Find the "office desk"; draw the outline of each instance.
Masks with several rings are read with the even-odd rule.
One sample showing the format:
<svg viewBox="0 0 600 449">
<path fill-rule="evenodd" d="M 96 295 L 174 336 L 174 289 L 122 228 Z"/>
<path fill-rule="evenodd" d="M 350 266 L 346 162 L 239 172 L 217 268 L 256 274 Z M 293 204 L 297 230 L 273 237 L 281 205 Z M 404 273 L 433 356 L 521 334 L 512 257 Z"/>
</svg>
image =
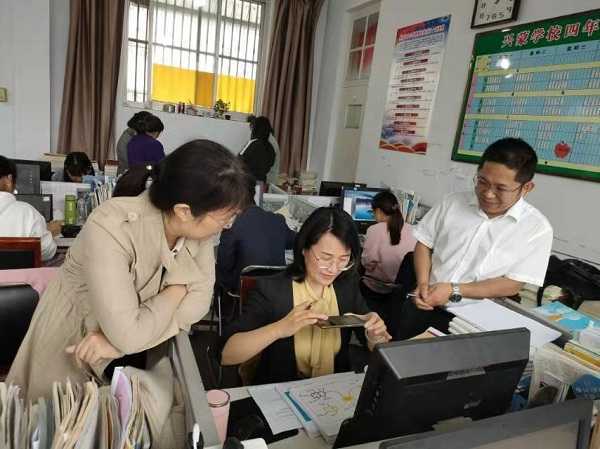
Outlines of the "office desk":
<svg viewBox="0 0 600 449">
<path fill-rule="evenodd" d="M 277 441 L 268 445 L 269 448 L 276 449 L 329 449 L 332 447 L 325 442 L 323 438 L 319 437 L 315 438 L 310 438 L 303 429 L 299 429 L 299 433 L 297 435 Z M 250 397 L 250 395 L 246 387 L 239 387 L 224 390 L 230 394 L 230 400 L 233 401 Z M 379 441 L 370 443 L 353 446 L 350 447 L 353 449 L 375 449 L 379 448 Z"/>
</svg>

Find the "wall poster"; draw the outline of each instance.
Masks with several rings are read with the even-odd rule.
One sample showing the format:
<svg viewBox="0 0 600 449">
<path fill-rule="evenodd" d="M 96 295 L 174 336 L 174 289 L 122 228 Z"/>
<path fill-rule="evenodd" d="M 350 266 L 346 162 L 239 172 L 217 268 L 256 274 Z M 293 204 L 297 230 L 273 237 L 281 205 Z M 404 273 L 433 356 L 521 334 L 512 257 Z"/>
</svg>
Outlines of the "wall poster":
<svg viewBox="0 0 600 449">
<path fill-rule="evenodd" d="M 414 24 L 397 30 L 396 41 L 379 147 L 388 150 L 420 154 L 425 154 L 427 149 L 427 138 L 433 103 L 436 95 L 450 21 L 450 15 Z"/>
</svg>

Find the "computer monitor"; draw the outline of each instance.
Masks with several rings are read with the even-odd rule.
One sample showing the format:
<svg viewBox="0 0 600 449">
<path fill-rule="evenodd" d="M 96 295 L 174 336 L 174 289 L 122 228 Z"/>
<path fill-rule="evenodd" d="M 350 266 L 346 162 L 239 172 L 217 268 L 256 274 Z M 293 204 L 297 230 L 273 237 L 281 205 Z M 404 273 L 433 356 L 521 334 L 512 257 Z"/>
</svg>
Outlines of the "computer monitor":
<svg viewBox="0 0 600 449">
<path fill-rule="evenodd" d="M 41 190 L 40 183 L 40 166 L 33 164 L 28 164 L 16 163 L 17 176 L 15 188 L 18 193 L 29 194 L 39 194 Z"/>
<path fill-rule="evenodd" d="M 593 404 L 591 400 L 577 399 L 507 414 L 470 423 L 463 428 L 447 431 L 435 431 L 382 442 L 379 447 L 383 449 L 435 449 L 439 448 L 450 449 L 530 449 L 534 448 L 555 449 L 584 449 L 588 447 Z"/>
<path fill-rule="evenodd" d="M 378 345 L 372 353 L 365 378 L 353 417 L 342 424 L 334 447 L 343 447 L 432 430 L 435 424 L 452 418 L 465 417 L 477 420 L 505 413 L 509 407 L 514 392 L 529 358 L 530 332 L 524 328 L 508 330 L 439 337 L 431 339 L 401 341 Z"/>
<path fill-rule="evenodd" d="M 362 188 L 366 187 L 366 184 L 361 183 L 347 182 L 321 181 L 319 192 L 319 196 L 327 196 L 340 197 L 342 193 L 342 188 Z"/>
<path fill-rule="evenodd" d="M 17 200 L 25 202 L 32 206 L 45 218 L 46 222 L 52 221 L 53 217 L 53 194 L 17 194 L 16 196 Z"/>
<path fill-rule="evenodd" d="M 50 161 L 26 160 L 16 159 L 12 159 L 15 164 L 28 165 L 35 165 L 39 166 L 39 179 L 42 181 L 51 181 L 52 175 L 52 170 Z"/>
<path fill-rule="evenodd" d="M 364 233 L 369 226 L 376 223 L 374 212 L 371 205 L 373 199 L 377 194 L 386 189 L 376 188 L 358 187 L 360 188 L 342 188 L 342 204 L 343 210 L 349 214 L 357 225 L 360 233 Z"/>
</svg>

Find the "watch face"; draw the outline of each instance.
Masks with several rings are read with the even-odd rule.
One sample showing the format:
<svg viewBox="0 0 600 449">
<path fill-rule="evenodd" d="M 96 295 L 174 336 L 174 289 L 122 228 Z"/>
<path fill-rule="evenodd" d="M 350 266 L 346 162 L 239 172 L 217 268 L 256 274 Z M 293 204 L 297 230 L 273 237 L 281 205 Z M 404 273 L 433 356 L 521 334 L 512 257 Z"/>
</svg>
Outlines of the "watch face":
<svg viewBox="0 0 600 449">
<path fill-rule="evenodd" d="M 461 301 L 462 297 L 461 295 L 457 294 L 453 294 L 449 297 L 449 301 L 454 303 L 459 302 Z"/>
<path fill-rule="evenodd" d="M 472 22 L 472 26 L 475 27 L 513 19 L 516 12 L 515 10 L 518 6 L 518 0 L 476 0 L 476 4 Z"/>
</svg>

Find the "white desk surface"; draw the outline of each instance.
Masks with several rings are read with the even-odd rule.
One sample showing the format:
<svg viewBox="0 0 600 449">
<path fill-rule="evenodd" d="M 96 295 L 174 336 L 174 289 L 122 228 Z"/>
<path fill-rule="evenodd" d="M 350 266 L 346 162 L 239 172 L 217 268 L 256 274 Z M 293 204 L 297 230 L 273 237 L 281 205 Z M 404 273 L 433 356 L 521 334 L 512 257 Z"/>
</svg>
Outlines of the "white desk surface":
<svg viewBox="0 0 600 449">
<path fill-rule="evenodd" d="M 331 445 L 327 444 L 322 437 L 310 438 L 303 429 L 299 429 L 299 433 L 297 435 L 277 441 L 268 445 L 269 448 L 274 449 L 330 449 Z M 225 390 L 230 394 L 230 400 L 233 401 L 250 397 L 249 393 L 246 387 L 238 387 Z M 379 442 L 375 442 L 354 446 L 352 446 L 352 449 L 375 449 L 379 448 Z"/>
</svg>

